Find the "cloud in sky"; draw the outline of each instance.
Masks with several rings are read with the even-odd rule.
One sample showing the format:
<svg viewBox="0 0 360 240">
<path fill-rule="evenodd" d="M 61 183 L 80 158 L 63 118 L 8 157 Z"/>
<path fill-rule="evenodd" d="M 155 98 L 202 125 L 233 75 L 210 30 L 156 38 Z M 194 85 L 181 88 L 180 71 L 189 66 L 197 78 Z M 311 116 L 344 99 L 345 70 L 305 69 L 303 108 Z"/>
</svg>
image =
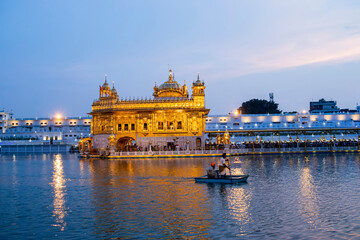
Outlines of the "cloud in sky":
<svg viewBox="0 0 360 240">
<path fill-rule="evenodd" d="M 212 73 L 209 80 L 219 80 L 219 79 L 240 77 L 244 75 L 260 73 L 313 64 L 331 64 L 352 61 L 360 59 L 360 5 L 341 5 L 335 4 L 330 1 L 302 1 L 294 2 L 276 1 L 268 5 L 266 12 L 271 12 L 266 24 L 268 28 L 264 29 L 263 24 L 255 23 L 251 24 L 251 31 L 260 33 L 250 36 L 245 44 L 237 44 L 237 42 L 242 43 L 242 38 L 247 38 L 246 31 L 233 32 L 232 41 L 225 46 L 221 45 L 207 46 L 207 48 L 212 49 L 212 55 L 207 63 L 200 63 L 198 68 Z M 198 67 L 192 66 L 191 69 Z"/>
<path fill-rule="evenodd" d="M 244 75 L 260 73 L 279 70 L 306 65 L 315 64 L 331 64 L 351 61 L 360 59 L 360 33 L 359 35 L 351 36 L 331 41 L 329 40 L 325 42 L 316 44 L 310 44 L 300 47 L 297 42 L 291 43 L 285 43 L 281 46 L 275 46 L 271 49 L 264 49 L 263 51 L 245 54 L 244 51 L 234 51 L 228 55 L 223 55 L 222 62 L 227 64 L 227 71 L 212 75 L 211 80 L 240 77 Z M 213 71 L 214 66 L 211 67 Z M 208 69 L 203 69 L 206 70 L 212 70 Z"/>
<path fill-rule="evenodd" d="M 197 71 L 205 80 L 208 88 L 209 104 L 214 112 L 220 113 L 234 107 L 229 103 L 217 98 L 212 89 L 221 89 L 233 97 L 232 101 L 244 101 L 248 98 L 266 95 L 270 91 L 274 91 L 279 100 L 286 101 L 286 93 L 294 91 L 282 74 L 287 72 L 292 80 L 309 79 L 326 76 L 327 82 L 337 84 L 341 75 L 348 79 L 343 91 L 360 88 L 352 77 L 358 74 L 356 65 L 348 65 L 343 73 L 339 67 L 336 73 L 330 74 L 335 68 L 345 63 L 357 63 L 360 59 L 360 1 L 312 1 L 308 0 L 298 1 L 211 1 L 79 1 L 64 1 L 27 2 L 0 1 L 0 78 L 7 91 L 0 95 L 1 107 L 12 108 L 20 115 L 46 115 L 54 106 L 68 110 L 69 114 L 77 115 L 90 110 L 91 101 L 97 97 L 97 88 L 106 72 L 110 81 L 114 80 L 120 96 L 150 96 L 155 82 L 159 84 L 166 80 L 168 63 L 172 66 L 179 82 L 195 80 Z M 334 89 L 323 93 L 321 84 L 312 84 L 319 97 L 337 95 Z M 341 96 L 349 103 L 357 102 L 355 95 Z M 314 92 L 304 88 L 301 95 L 313 96 Z M 246 82 L 247 91 L 240 94 L 234 90 L 243 87 Z M 301 75 L 309 68 L 316 70 L 307 76 Z M 231 88 L 222 89 L 224 82 L 231 82 Z M 76 105 L 72 104 L 75 96 L 81 96 Z M 308 103 L 294 103 L 294 109 L 298 109 L 300 104 Z M 248 79 L 257 83 L 253 87 Z"/>
</svg>

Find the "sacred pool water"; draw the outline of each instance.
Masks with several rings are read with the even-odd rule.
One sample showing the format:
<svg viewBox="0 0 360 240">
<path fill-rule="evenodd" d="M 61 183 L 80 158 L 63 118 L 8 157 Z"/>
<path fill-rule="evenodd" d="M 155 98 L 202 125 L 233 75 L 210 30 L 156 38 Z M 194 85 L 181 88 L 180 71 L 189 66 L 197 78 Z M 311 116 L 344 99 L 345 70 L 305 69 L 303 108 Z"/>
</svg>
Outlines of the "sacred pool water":
<svg viewBox="0 0 360 240">
<path fill-rule="evenodd" d="M 55 155 L 0 155 L 0 239 L 112 239 L 245 239 L 255 238 L 280 239 L 315 239 L 319 238 L 332 239 L 360 239 L 360 159 L 358 154 L 344 154 L 243 156 L 231 158 L 232 174 L 246 173 L 250 175 L 247 183 L 238 185 L 200 184 L 194 183 L 193 177 L 204 175 L 206 169 L 214 159 L 138 159 L 116 160 L 79 160 L 75 154 Z"/>
</svg>

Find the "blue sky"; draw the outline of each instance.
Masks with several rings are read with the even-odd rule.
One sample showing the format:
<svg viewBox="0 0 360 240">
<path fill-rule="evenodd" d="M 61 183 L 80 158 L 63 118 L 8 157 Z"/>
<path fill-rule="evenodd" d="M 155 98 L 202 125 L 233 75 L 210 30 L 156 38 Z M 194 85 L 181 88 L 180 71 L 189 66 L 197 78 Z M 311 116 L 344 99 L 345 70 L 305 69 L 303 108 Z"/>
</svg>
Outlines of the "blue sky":
<svg viewBox="0 0 360 240">
<path fill-rule="evenodd" d="M 360 99 L 360 1 L 307 1 L 278 0 L 274 1 L 155 1 L 24 1 L 2 0 L 0 4 L 0 79 L 1 83 L 0 108 L 13 111 L 16 117 L 50 117 L 59 112 L 67 116 L 82 116 L 91 111 L 91 104 L 98 96 L 98 86 L 103 83 L 105 73 L 110 83 L 114 81 L 119 95 L 125 97 L 151 97 L 155 83 L 160 84 L 167 80 L 169 64 L 172 68 L 179 83 L 190 85 L 199 72 L 206 85 L 206 106 L 211 109 L 210 114 L 226 114 L 240 106 L 242 102 L 255 98 L 268 99 L 269 92 L 273 92 L 275 100 L 283 111 L 300 111 L 309 107 L 309 101 L 322 98 L 336 100 L 340 108 L 355 108 Z"/>
</svg>

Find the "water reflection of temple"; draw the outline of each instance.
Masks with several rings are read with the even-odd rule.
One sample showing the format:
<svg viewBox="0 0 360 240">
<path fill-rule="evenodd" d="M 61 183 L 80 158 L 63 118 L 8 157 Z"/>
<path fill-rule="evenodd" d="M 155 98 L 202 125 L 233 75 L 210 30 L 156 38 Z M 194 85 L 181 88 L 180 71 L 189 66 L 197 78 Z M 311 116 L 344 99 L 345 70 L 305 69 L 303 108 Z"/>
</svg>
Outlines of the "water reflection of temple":
<svg viewBox="0 0 360 240">
<path fill-rule="evenodd" d="M 127 231 L 133 239 L 154 228 L 154 234 L 147 237 L 152 238 L 187 236 L 196 236 L 200 238 L 206 238 L 212 223 L 213 214 L 207 206 L 208 196 L 206 190 L 200 185 L 196 185 L 187 179 L 190 176 L 197 176 L 203 174 L 203 169 L 200 161 L 195 161 L 191 159 L 163 160 L 158 159 L 154 161 L 140 160 L 132 161 L 117 161 L 99 160 L 90 162 L 90 167 L 92 174 L 91 182 L 92 186 L 92 197 L 95 209 L 96 235 L 101 236 L 115 236 L 120 233 L 125 239 Z"/>
</svg>

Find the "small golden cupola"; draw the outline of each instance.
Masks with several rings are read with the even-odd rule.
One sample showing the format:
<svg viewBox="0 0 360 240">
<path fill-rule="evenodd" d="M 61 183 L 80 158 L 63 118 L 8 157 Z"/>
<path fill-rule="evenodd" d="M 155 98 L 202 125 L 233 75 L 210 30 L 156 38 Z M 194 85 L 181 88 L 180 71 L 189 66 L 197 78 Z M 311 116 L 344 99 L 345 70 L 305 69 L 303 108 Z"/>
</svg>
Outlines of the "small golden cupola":
<svg viewBox="0 0 360 240">
<path fill-rule="evenodd" d="M 193 81 L 192 92 L 192 99 L 193 99 L 196 106 L 199 107 L 205 107 L 205 86 L 204 81 L 200 81 L 199 73 L 198 72 L 197 79 L 194 83 Z"/>
<path fill-rule="evenodd" d="M 107 75 L 105 75 L 105 81 L 101 87 L 100 85 L 100 98 L 118 98 L 117 92 L 114 86 L 114 81 L 113 83 L 113 87 L 111 90 L 110 86 L 107 81 Z"/>
<path fill-rule="evenodd" d="M 111 96 L 111 92 L 112 94 L 109 84 L 107 82 L 107 76 L 105 73 L 105 81 L 101 87 L 100 85 L 100 97 L 106 97 Z"/>
<path fill-rule="evenodd" d="M 188 98 L 188 94 L 186 85 L 182 86 L 182 85 L 175 81 L 175 77 L 174 74 L 170 68 L 169 73 L 168 81 L 165 82 L 159 86 L 155 84 L 153 96 L 158 99 L 159 98 Z"/>
<path fill-rule="evenodd" d="M 205 95 L 205 87 L 206 89 L 204 82 L 205 81 L 200 81 L 199 73 L 198 72 L 197 79 L 194 83 L 193 81 L 193 86 L 192 88 L 193 92 L 193 96 L 196 95 Z"/>
<path fill-rule="evenodd" d="M 117 96 L 117 91 L 114 86 L 114 82 L 113 81 L 113 86 L 111 90 L 113 96 Z"/>
</svg>

